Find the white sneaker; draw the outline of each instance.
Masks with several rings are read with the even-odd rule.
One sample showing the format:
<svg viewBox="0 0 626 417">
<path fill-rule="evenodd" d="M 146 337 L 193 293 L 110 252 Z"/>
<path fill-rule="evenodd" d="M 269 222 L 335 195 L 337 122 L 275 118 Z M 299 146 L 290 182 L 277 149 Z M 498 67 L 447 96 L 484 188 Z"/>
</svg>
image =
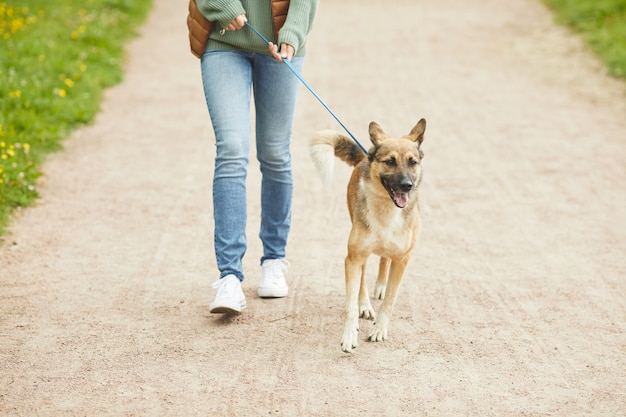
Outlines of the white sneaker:
<svg viewBox="0 0 626 417">
<path fill-rule="evenodd" d="M 286 297 L 288 294 L 288 289 L 283 272 L 284 270 L 286 272 L 290 264 L 284 259 L 266 259 L 262 265 L 262 277 L 258 289 L 258 295 L 262 298 L 277 298 Z"/>
<path fill-rule="evenodd" d="M 236 276 L 231 274 L 224 277 L 213 284 L 213 288 L 217 289 L 217 294 L 214 302 L 210 304 L 210 313 L 235 314 L 239 314 L 246 306 L 246 301 L 242 289 L 240 280 Z"/>
</svg>

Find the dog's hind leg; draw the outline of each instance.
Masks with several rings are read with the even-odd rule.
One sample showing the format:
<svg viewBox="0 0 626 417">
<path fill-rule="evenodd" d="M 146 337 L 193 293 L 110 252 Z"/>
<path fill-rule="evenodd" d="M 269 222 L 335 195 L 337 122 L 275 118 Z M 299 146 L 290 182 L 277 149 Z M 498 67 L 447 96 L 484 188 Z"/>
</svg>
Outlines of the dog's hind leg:
<svg viewBox="0 0 626 417">
<path fill-rule="evenodd" d="M 364 263 L 362 269 L 361 274 L 361 278 L 359 294 L 359 317 L 367 319 L 374 320 L 375 318 L 375 312 L 371 305 L 367 283 L 365 275 L 366 263 Z"/>
<path fill-rule="evenodd" d="M 385 257 L 380 258 L 377 280 L 375 285 L 374 294 L 374 298 L 379 299 L 384 299 L 388 280 L 390 263 L 391 263 L 390 259 Z"/>
<path fill-rule="evenodd" d="M 359 329 L 358 325 L 359 311 L 358 299 L 361 276 L 365 268 L 365 260 L 361 258 L 356 258 L 348 254 L 345 260 L 345 279 L 346 287 L 345 310 L 346 319 L 345 317 L 344 331 L 341 342 L 342 350 L 346 352 L 350 352 L 358 346 L 358 333 Z"/>
<path fill-rule="evenodd" d="M 372 330 L 368 338 L 370 341 L 377 342 L 386 340 L 388 336 L 388 330 L 393 308 L 397 297 L 397 292 L 409 260 L 409 256 L 405 256 L 399 259 L 395 259 L 391 261 L 388 283 L 385 296 L 382 304 L 380 308 Z"/>
</svg>

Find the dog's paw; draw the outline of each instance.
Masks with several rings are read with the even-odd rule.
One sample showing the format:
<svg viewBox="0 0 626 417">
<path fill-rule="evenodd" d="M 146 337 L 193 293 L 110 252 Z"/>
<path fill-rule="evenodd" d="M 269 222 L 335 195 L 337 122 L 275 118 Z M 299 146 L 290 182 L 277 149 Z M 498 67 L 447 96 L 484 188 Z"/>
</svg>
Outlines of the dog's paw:
<svg viewBox="0 0 626 417">
<path fill-rule="evenodd" d="M 387 339 L 388 337 L 388 327 L 377 322 L 375 322 L 373 328 L 368 337 L 369 340 L 373 342 L 381 342 Z"/>
<path fill-rule="evenodd" d="M 374 298 L 377 299 L 384 299 L 386 291 L 386 284 L 382 284 L 378 282 L 376 282 L 374 290 Z"/>
<path fill-rule="evenodd" d="M 359 330 L 358 326 L 347 322 L 345 326 L 344 331 L 341 342 L 341 347 L 343 352 L 351 353 L 354 348 L 358 347 L 358 334 Z"/>
</svg>

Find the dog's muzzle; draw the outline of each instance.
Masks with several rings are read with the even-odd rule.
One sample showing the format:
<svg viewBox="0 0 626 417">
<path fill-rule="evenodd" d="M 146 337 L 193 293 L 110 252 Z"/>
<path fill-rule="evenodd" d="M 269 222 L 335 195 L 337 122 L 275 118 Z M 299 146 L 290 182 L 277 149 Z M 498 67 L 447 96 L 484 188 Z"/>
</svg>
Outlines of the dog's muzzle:
<svg viewBox="0 0 626 417">
<path fill-rule="evenodd" d="M 383 178 L 381 180 L 384 187 L 388 193 L 395 205 L 399 208 L 404 208 L 408 205 L 409 197 L 409 193 L 413 188 L 413 182 L 408 179 L 406 179 L 398 183 L 397 185 L 391 186 L 388 181 Z"/>
</svg>

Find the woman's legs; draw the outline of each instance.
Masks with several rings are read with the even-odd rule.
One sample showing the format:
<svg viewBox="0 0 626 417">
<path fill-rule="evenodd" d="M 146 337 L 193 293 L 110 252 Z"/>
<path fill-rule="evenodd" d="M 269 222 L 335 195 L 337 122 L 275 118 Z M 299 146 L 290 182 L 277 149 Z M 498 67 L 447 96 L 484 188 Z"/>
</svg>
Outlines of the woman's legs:
<svg viewBox="0 0 626 417">
<path fill-rule="evenodd" d="M 247 216 L 246 187 L 247 168 L 249 160 L 250 138 L 250 95 L 252 79 L 252 63 L 250 54 L 234 51 L 212 51 L 204 54 L 201 61 L 202 78 L 206 100 L 213 126 L 216 140 L 216 154 L 213 183 L 214 242 L 218 268 L 220 272 L 220 278 L 232 274 L 242 281 L 244 277 L 242 266 L 242 259 L 246 251 L 246 237 L 245 233 Z"/>
<path fill-rule="evenodd" d="M 290 145 L 299 81 L 285 64 L 277 62 L 270 56 L 256 55 L 253 70 L 253 81 L 256 115 L 256 138 L 257 156 L 262 174 L 261 205 L 262 209 L 260 235 L 263 246 L 263 256 L 261 260 L 286 258 L 285 250 L 290 229 L 293 186 Z M 303 64 L 303 58 L 295 57 L 290 63 L 300 72 Z"/>
<path fill-rule="evenodd" d="M 263 244 L 263 261 L 267 259 L 281 259 L 285 257 L 285 249 L 290 228 L 293 185 L 291 165 L 290 141 L 299 81 L 286 65 L 276 61 L 270 56 L 232 51 L 212 51 L 204 54 L 201 61 L 202 77 L 205 95 L 216 138 L 216 156 L 213 183 L 213 199 L 215 230 L 214 241 L 217 263 L 221 278 L 231 274 L 243 281 L 242 259 L 246 251 L 246 237 L 245 233 L 247 216 L 246 191 L 246 180 L 250 146 L 250 92 L 253 85 L 256 111 L 256 136 L 257 154 L 262 174 L 261 204 L 262 208 L 260 236 Z M 303 58 L 297 57 L 290 62 L 301 72 Z"/>
</svg>

